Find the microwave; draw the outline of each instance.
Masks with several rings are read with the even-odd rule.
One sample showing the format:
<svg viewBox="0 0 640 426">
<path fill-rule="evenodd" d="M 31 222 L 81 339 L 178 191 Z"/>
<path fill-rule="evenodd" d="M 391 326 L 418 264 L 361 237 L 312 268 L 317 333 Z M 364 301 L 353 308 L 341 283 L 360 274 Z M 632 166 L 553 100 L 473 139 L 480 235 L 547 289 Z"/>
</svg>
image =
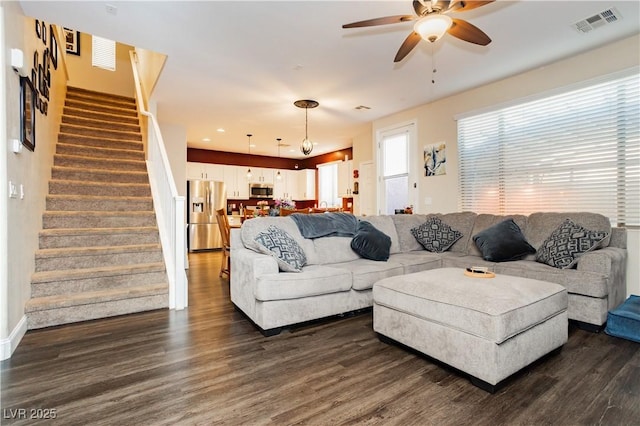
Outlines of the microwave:
<svg viewBox="0 0 640 426">
<path fill-rule="evenodd" d="M 273 184 L 261 183 L 249 183 L 249 194 L 250 198 L 273 198 L 273 188 L 274 190 Z"/>
</svg>

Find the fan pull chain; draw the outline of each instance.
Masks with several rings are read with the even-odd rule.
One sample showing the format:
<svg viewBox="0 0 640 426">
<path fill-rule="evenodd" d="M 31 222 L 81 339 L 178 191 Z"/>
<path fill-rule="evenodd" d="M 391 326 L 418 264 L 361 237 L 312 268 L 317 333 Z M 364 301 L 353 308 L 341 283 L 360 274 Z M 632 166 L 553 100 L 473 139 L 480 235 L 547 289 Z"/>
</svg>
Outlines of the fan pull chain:
<svg viewBox="0 0 640 426">
<path fill-rule="evenodd" d="M 435 58 L 433 50 L 433 43 L 430 43 L 431 47 L 431 51 L 432 67 L 432 81 L 431 79 L 432 84 L 435 84 L 435 74 L 437 71 L 435 63 Z"/>
</svg>

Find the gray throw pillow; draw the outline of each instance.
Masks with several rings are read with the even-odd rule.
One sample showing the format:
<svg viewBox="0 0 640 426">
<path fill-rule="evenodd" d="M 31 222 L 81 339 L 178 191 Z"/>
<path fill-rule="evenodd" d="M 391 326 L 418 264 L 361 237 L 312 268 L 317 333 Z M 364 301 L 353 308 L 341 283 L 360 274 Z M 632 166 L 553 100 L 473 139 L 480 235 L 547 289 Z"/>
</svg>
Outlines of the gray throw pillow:
<svg viewBox="0 0 640 426">
<path fill-rule="evenodd" d="M 536 252 L 536 261 L 561 269 L 568 269 L 574 267 L 577 262 L 579 256 L 600 247 L 601 243 L 608 237 L 608 233 L 603 231 L 597 231 L 589 230 L 574 222 L 570 219 L 566 219 L 559 227 L 555 229 L 547 239 L 542 244 Z"/>
<path fill-rule="evenodd" d="M 520 228 L 513 219 L 507 219 L 484 230 L 473 236 L 473 240 L 480 251 L 484 260 L 495 262 L 502 262 L 506 261 L 517 260 L 529 254 L 534 254 L 536 251 L 526 240 Z"/>
<path fill-rule="evenodd" d="M 359 221 L 356 233 L 350 244 L 351 248 L 362 257 L 368 259 L 378 261 L 387 261 L 390 255 L 390 248 L 392 243 L 390 237 L 376 228 L 370 223 L 366 221 Z"/>
<path fill-rule="evenodd" d="M 462 237 L 462 234 L 445 223 L 444 223 L 437 217 L 430 217 L 426 222 L 421 225 L 410 230 L 412 234 L 416 239 L 426 250 L 439 253 L 447 250 L 458 240 Z"/>
<path fill-rule="evenodd" d="M 283 230 L 271 224 L 266 230 L 259 233 L 255 238 L 257 243 L 257 248 L 261 253 L 273 256 L 279 265 L 280 270 L 287 272 L 301 272 L 302 267 L 306 264 L 307 261 L 305 253 L 298 243 L 287 233 Z"/>
</svg>

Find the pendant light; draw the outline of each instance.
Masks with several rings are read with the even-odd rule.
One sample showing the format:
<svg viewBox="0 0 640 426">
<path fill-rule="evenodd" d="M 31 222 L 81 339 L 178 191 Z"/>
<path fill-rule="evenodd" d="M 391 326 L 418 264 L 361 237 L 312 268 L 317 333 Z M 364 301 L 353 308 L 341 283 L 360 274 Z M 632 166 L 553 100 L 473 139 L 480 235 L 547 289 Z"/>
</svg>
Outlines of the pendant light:
<svg viewBox="0 0 640 426">
<path fill-rule="evenodd" d="M 301 150 L 304 155 L 309 155 L 313 149 L 313 144 L 308 137 L 308 109 L 317 107 L 320 104 L 314 100 L 299 100 L 294 102 L 294 106 L 305 109 L 305 138 L 302 142 L 301 146 Z"/>
<path fill-rule="evenodd" d="M 278 159 L 280 159 L 280 154 L 281 138 L 277 138 L 278 155 Z M 280 170 L 278 170 L 276 175 L 276 179 L 280 181 L 281 179 L 282 181 L 282 176 Z"/>
<path fill-rule="evenodd" d="M 248 153 L 250 156 L 251 143 L 250 139 L 251 141 L 252 134 L 247 134 L 248 140 Z M 250 180 L 252 176 L 251 170 L 249 166 L 246 176 L 248 180 Z"/>
</svg>

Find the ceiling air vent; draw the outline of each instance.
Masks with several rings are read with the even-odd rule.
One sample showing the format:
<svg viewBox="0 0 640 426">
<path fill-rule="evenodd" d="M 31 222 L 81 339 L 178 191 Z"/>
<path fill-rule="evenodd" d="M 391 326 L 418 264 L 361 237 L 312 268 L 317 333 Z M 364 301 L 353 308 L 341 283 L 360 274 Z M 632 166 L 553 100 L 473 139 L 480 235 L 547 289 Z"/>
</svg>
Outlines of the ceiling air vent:
<svg viewBox="0 0 640 426">
<path fill-rule="evenodd" d="M 614 8 L 609 8 L 597 14 L 582 20 L 572 25 L 574 28 L 583 33 L 587 33 L 591 31 L 606 25 L 616 22 L 622 18 L 619 12 Z"/>
</svg>

